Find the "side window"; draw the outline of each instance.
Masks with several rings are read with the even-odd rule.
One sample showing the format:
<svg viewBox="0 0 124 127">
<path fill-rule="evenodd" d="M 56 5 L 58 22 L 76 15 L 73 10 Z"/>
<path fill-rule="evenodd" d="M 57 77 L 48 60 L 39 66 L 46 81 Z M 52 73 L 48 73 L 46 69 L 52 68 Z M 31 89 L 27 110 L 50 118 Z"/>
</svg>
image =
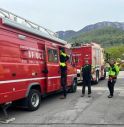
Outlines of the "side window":
<svg viewBox="0 0 124 127">
<path fill-rule="evenodd" d="M 58 54 L 57 50 L 53 49 L 48 49 L 48 62 L 57 63 L 58 63 Z"/>
</svg>

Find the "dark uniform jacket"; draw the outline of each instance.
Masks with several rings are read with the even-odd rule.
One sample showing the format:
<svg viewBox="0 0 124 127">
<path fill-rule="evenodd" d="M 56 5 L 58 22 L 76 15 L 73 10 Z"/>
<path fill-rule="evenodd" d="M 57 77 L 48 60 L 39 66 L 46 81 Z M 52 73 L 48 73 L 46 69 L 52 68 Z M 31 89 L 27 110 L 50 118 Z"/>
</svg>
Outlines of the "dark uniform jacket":
<svg viewBox="0 0 124 127">
<path fill-rule="evenodd" d="M 82 72 L 83 80 L 90 81 L 91 79 L 91 65 L 87 64 L 88 65 L 84 65 L 82 68 Z"/>
</svg>

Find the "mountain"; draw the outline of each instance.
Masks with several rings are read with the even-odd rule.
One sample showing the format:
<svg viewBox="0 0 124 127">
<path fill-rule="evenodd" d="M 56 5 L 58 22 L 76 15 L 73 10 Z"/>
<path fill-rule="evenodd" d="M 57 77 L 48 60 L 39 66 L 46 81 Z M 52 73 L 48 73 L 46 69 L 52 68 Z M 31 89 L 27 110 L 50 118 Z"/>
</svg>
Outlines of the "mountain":
<svg viewBox="0 0 124 127">
<path fill-rule="evenodd" d="M 116 28 L 122 30 L 124 30 L 124 23 L 122 22 L 111 22 L 106 21 L 102 22 L 99 22 L 95 24 L 89 25 L 78 31 L 69 30 L 67 31 L 58 31 L 57 33 L 59 38 L 66 40 L 69 40 L 73 37 L 78 36 L 84 33 L 90 32 L 96 30 L 109 27 Z"/>
<path fill-rule="evenodd" d="M 100 44 L 104 47 L 108 47 L 117 45 L 124 44 L 124 30 L 116 28 L 110 27 L 105 27 L 103 28 L 94 30 L 89 32 L 83 33 L 78 36 L 73 37 L 68 40 L 68 42 L 75 43 L 85 43 L 92 42 L 92 41 L 96 42 Z"/>
<path fill-rule="evenodd" d="M 95 24 L 89 25 L 85 27 L 79 31 L 78 30 L 79 34 L 81 32 L 89 32 L 93 30 L 105 28 L 103 27 L 111 27 L 120 29 L 124 30 L 124 23 L 118 22 L 111 22 L 103 21 L 105 22 L 100 22 Z"/>
</svg>

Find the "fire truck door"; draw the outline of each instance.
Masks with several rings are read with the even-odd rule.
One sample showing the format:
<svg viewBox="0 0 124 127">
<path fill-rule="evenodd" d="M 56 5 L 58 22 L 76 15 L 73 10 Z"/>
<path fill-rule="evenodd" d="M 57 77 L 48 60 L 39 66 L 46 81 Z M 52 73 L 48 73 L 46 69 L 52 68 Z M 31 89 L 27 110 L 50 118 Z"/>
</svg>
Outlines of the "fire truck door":
<svg viewBox="0 0 124 127">
<path fill-rule="evenodd" d="M 46 66 L 47 72 L 46 77 L 47 93 L 59 90 L 61 88 L 60 85 L 60 76 L 59 69 L 60 71 L 59 62 L 59 51 L 57 47 L 51 46 L 47 46 L 46 48 L 45 46 L 46 56 Z"/>
</svg>

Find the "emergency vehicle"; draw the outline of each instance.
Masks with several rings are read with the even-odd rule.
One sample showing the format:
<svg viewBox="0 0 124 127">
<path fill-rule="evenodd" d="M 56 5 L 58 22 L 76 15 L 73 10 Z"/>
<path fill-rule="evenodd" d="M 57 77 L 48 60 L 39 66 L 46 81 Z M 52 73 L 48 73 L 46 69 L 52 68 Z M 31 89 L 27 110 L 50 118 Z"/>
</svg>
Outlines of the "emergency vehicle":
<svg viewBox="0 0 124 127">
<path fill-rule="evenodd" d="M 89 44 L 84 44 L 80 46 L 76 46 L 72 47 L 73 56 L 74 64 L 76 66 L 77 70 L 77 77 L 78 83 L 82 82 L 83 78 L 82 80 L 81 71 L 81 67 L 84 66 L 85 62 L 85 60 L 88 60 L 89 64 L 93 65 L 92 66 L 92 81 L 96 83 L 100 82 L 99 81 L 99 79 L 105 79 L 106 75 L 106 71 L 104 63 L 104 51 L 99 44 L 92 42 Z"/>
<path fill-rule="evenodd" d="M 77 83 L 76 76 L 76 68 L 73 67 L 71 62 L 72 58 L 70 49 L 66 47 L 67 42 L 56 37 L 53 32 L 45 28 L 23 18 L 5 10 L 0 9 L 0 105 L 3 105 L 9 102 L 14 102 L 20 100 L 24 102 L 29 110 L 37 110 L 41 102 L 41 97 L 44 97 L 52 93 L 55 93 L 62 90 L 60 82 L 61 77 L 59 64 L 60 62 L 59 55 L 59 51 L 60 47 L 64 47 L 67 54 L 70 55 L 70 59 L 67 63 L 67 85 L 68 89 L 72 92 L 76 92 L 76 87 Z"/>
</svg>

